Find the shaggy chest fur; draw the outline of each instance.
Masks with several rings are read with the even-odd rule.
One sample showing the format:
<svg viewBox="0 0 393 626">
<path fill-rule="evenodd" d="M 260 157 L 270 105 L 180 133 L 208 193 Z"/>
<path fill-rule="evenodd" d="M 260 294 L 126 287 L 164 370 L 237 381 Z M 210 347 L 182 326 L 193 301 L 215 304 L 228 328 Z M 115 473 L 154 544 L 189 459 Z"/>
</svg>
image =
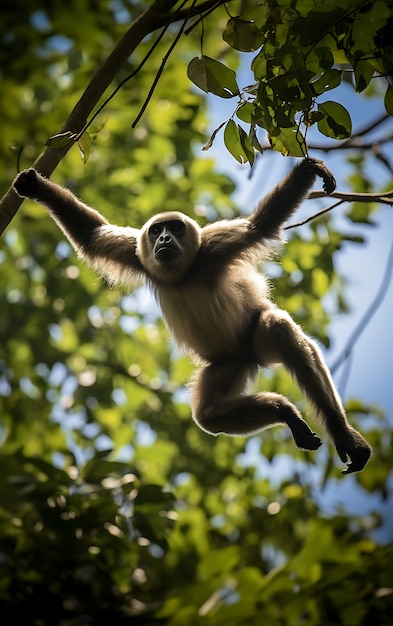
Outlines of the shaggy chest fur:
<svg viewBox="0 0 393 626">
<path fill-rule="evenodd" d="M 234 354 L 248 324 L 257 309 L 261 307 L 267 294 L 267 286 L 262 276 L 249 267 L 247 274 L 232 266 L 227 272 L 227 276 L 217 281 L 217 286 L 213 288 L 199 280 L 183 286 L 160 286 L 157 290 L 157 296 L 168 328 L 177 344 L 187 351 L 192 352 L 207 360 L 212 361 L 220 359 L 229 353 Z"/>
</svg>

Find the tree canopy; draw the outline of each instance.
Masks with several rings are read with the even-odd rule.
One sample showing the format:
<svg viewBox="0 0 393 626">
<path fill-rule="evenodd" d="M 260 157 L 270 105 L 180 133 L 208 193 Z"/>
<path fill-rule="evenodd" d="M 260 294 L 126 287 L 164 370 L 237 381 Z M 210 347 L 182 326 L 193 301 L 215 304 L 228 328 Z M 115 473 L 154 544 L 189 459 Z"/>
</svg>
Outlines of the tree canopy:
<svg viewBox="0 0 393 626">
<path fill-rule="evenodd" d="M 103 623 L 236 626 L 246 624 L 390 624 L 393 607 L 392 532 L 379 541 L 377 531 L 389 521 L 386 503 L 391 504 L 392 424 L 376 403 L 371 406 L 360 397 L 344 399 L 349 417 L 374 446 L 374 456 L 364 473 L 342 479 L 327 440 L 319 453 L 307 454 L 296 449 L 285 429 L 275 429 L 251 439 L 212 437 L 199 430 L 191 420 L 186 387 L 192 364 L 171 345 L 153 299 L 144 288 L 127 293 L 109 287 L 80 263 L 42 207 L 21 200 L 8 188 L 18 169 L 33 166 L 69 188 L 115 223 L 139 226 L 157 210 L 181 210 L 203 223 L 250 209 L 234 200 L 235 183 L 227 170 L 241 163 L 261 196 L 269 190 L 258 172 L 284 155 L 340 155 L 348 197 L 339 187 L 331 205 L 317 192 L 307 205 L 308 225 L 290 229 L 281 263 L 271 266 L 275 300 L 328 349 L 331 320 L 348 311 L 347 286 L 336 259 L 351 246 L 364 246 L 357 227 L 371 229 L 379 207 L 392 204 L 392 4 L 388 1 L 269 0 L 265 2 L 88 0 L 63 3 L 4 1 L 0 9 L 2 141 L 0 145 L 1 192 L 0 305 L 0 608 L 5 625 L 20 620 L 39 626 Z M 259 387 L 287 394 L 307 413 L 308 407 L 288 376 L 280 368 L 260 375 Z M 344 480 L 350 485 L 350 499 L 369 497 L 371 507 L 366 516 L 354 506 L 338 510 L 324 501 L 329 488 L 339 490 Z M 367 322 L 367 315 L 343 351 L 342 361 L 349 362 L 357 335 Z M 221 103 L 211 120 L 212 98 Z M 331 209 L 340 205 L 342 212 L 338 221 Z"/>
</svg>

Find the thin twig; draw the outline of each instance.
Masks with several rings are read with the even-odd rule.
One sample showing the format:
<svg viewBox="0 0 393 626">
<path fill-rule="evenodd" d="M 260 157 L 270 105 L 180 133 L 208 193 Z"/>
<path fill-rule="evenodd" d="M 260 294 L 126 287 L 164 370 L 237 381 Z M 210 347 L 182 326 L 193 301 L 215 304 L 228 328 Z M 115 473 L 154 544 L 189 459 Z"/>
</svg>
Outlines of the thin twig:
<svg viewBox="0 0 393 626">
<path fill-rule="evenodd" d="M 158 71 L 150 88 L 147 96 L 137 116 L 132 124 L 132 128 L 136 128 L 135 127 L 141 118 L 147 107 L 150 101 L 155 89 L 164 70 L 166 64 L 172 52 L 177 44 L 183 33 L 187 22 L 189 18 L 188 14 L 183 21 L 177 34 L 175 38 L 164 57 Z M 193 0 L 192 6 L 190 8 L 190 12 L 192 8 L 193 10 L 196 0 Z"/>
<path fill-rule="evenodd" d="M 190 9 L 184 9 L 180 11 L 177 17 L 178 20 L 184 19 L 187 13 L 189 13 L 188 17 L 201 16 L 201 15 L 205 16 L 207 15 L 220 6 L 234 0 L 207 0 L 199 5 L 194 6 Z M 194 24 L 190 26 L 191 30 L 194 26 Z M 185 32 L 185 34 L 188 34 L 188 28 Z"/>
<path fill-rule="evenodd" d="M 359 137 L 369 133 L 385 121 L 389 119 L 390 119 L 389 113 L 385 112 L 380 116 L 380 117 L 373 121 L 368 124 L 368 125 L 354 133 L 354 137 Z"/>
<path fill-rule="evenodd" d="M 207 16 L 223 4 L 225 5 L 225 0 L 214 0 L 211 4 L 211 6 L 206 8 L 202 12 L 202 5 L 195 7 L 194 11 L 198 13 L 198 17 L 185 31 L 185 35 L 189 35 L 194 28 Z"/>
<path fill-rule="evenodd" d="M 350 355 L 357 341 L 381 305 L 388 291 L 388 289 L 393 273 L 393 241 L 392 243 L 386 265 L 385 271 L 378 291 L 375 297 L 358 324 L 349 339 L 345 348 L 330 368 L 330 369 L 333 374 Z"/>
<path fill-rule="evenodd" d="M 132 73 L 123 79 L 105 101 L 101 104 L 93 115 L 80 132 L 76 135 L 75 140 L 78 141 L 83 134 L 101 112 L 115 96 L 126 83 L 138 74 L 159 44 L 167 30 L 183 7 L 189 0 L 183 0 L 183 1 L 179 8 L 172 14 L 171 14 L 163 28 L 143 59 Z"/>
<path fill-rule="evenodd" d="M 353 363 L 353 350 L 348 356 L 345 362 L 343 370 L 341 374 L 340 380 L 338 384 L 338 388 L 342 399 L 345 395 L 346 388 L 348 383 Z"/>
<path fill-rule="evenodd" d="M 344 202 L 344 200 L 339 200 L 331 205 L 319 211 L 305 219 L 301 221 L 288 225 L 284 227 L 284 230 L 288 230 L 305 224 L 326 213 L 330 211 Z"/>
</svg>

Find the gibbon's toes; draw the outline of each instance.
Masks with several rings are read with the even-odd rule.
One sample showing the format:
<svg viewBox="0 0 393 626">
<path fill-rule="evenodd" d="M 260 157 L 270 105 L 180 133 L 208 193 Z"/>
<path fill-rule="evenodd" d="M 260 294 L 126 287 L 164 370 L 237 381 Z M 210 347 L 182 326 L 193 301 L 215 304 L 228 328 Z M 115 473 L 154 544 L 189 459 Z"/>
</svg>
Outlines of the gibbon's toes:
<svg viewBox="0 0 393 626">
<path fill-rule="evenodd" d="M 354 451 L 351 451 L 351 453 L 348 453 L 350 457 L 351 461 L 348 465 L 346 469 L 342 471 L 342 474 L 348 474 L 361 471 L 365 466 L 370 458 L 371 452 L 371 448 L 358 448 Z"/>
<path fill-rule="evenodd" d="M 365 467 L 371 455 L 371 448 L 367 442 L 363 438 L 360 434 L 354 431 L 353 441 L 346 446 L 335 446 L 342 462 L 347 464 L 347 468 L 341 472 L 344 474 L 348 474 L 360 471 Z"/>
<path fill-rule="evenodd" d="M 13 189 L 17 192 L 19 196 L 24 197 L 28 195 L 34 191 L 37 181 L 37 173 L 35 169 L 31 168 L 27 170 L 25 170 L 18 174 L 13 183 Z"/>
</svg>

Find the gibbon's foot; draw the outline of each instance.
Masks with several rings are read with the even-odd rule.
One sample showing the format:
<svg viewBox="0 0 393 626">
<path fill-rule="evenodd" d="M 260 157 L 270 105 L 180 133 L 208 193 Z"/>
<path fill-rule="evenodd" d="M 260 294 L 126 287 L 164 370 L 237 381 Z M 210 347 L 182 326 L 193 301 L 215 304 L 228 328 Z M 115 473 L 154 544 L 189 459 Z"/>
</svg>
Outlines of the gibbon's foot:
<svg viewBox="0 0 393 626">
<path fill-rule="evenodd" d="M 20 197 L 31 197 L 32 194 L 33 196 L 37 186 L 37 173 L 34 168 L 30 168 L 19 173 L 12 184 L 14 189 Z"/>
<path fill-rule="evenodd" d="M 371 455 L 371 447 L 363 437 L 354 429 L 350 427 L 347 435 L 343 437 L 339 443 L 336 442 L 336 448 L 342 462 L 348 464 L 347 468 L 341 472 L 344 474 L 348 474 L 360 471 L 365 467 Z"/>
<path fill-rule="evenodd" d="M 309 427 L 305 421 L 300 419 L 290 426 L 292 433 L 293 437 L 298 448 L 305 450 L 317 450 L 322 444 L 321 440 Z"/>
</svg>

